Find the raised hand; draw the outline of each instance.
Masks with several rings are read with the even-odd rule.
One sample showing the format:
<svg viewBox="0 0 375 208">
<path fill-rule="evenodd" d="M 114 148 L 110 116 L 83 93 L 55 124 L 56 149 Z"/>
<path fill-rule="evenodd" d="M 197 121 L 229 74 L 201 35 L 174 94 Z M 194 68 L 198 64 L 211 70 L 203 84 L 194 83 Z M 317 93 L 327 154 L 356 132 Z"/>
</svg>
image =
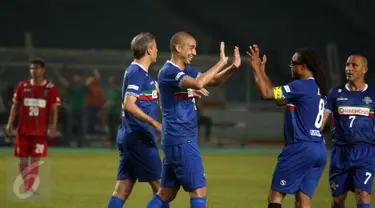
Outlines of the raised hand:
<svg viewBox="0 0 375 208">
<path fill-rule="evenodd" d="M 221 60 L 224 64 L 225 65 L 227 64 L 228 58 L 229 57 L 225 56 L 225 43 L 223 42 L 221 42 L 220 47 L 220 62 Z"/>
<path fill-rule="evenodd" d="M 232 67 L 235 68 L 239 68 L 241 64 L 241 58 L 240 54 L 239 49 L 236 45 L 235 47 L 233 57 L 233 62 Z"/>
<path fill-rule="evenodd" d="M 259 56 L 259 51 L 260 51 L 258 46 L 256 45 L 254 45 L 249 47 L 249 51 L 246 53 L 249 55 L 250 59 L 250 65 L 252 70 L 260 70 L 261 65 L 262 61 Z"/>
<path fill-rule="evenodd" d="M 260 68 L 263 72 L 265 70 L 265 66 L 267 61 L 267 56 L 265 55 L 264 54 L 260 64 Z"/>
</svg>

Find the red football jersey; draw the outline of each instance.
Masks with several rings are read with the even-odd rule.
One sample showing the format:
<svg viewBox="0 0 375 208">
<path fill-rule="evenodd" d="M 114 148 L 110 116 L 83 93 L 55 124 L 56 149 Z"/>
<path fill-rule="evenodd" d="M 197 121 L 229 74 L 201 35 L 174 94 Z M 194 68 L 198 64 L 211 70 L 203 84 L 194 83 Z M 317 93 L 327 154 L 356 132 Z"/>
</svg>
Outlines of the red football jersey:
<svg viewBox="0 0 375 208">
<path fill-rule="evenodd" d="M 45 136 L 47 132 L 49 124 L 50 115 L 53 105 L 60 105 L 60 99 L 58 96 L 57 89 L 51 82 L 45 81 L 40 85 L 36 85 L 33 79 L 19 82 L 14 95 L 13 102 L 20 102 L 20 108 L 19 119 L 17 128 L 17 132 L 21 135 L 26 136 Z"/>
</svg>

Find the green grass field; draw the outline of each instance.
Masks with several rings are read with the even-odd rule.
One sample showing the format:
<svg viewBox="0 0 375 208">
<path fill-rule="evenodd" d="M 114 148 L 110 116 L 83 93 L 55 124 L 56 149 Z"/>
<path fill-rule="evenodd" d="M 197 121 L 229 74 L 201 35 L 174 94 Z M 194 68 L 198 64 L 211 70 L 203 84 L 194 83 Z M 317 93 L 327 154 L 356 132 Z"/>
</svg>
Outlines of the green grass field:
<svg viewBox="0 0 375 208">
<path fill-rule="evenodd" d="M 52 165 L 51 177 L 52 181 L 50 185 L 52 190 L 51 197 L 48 201 L 44 202 L 23 203 L 19 202 L 9 202 L 6 193 L 6 162 L 11 156 L 11 150 L 3 150 L 0 154 L 0 207 L 11 208 L 105 208 L 114 186 L 117 166 L 117 151 L 65 151 L 51 150 L 49 155 Z M 269 190 L 273 169 L 277 159 L 277 150 L 263 151 L 236 151 L 218 152 L 214 150 L 206 151 L 202 150 L 208 186 L 208 199 L 207 204 L 209 208 L 230 208 L 253 207 L 258 208 L 267 206 L 267 194 Z M 137 184 L 130 198 L 126 203 L 124 207 L 144 208 L 152 196 L 151 191 L 148 184 Z M 328 174 L 326 169 L 313 200 L 313 207 L 321 208 L 330 207 L 330 194 L 328 182 Z M 181 191 L 171 206 L 181 208 L 189 207 L 188 193 Z M 293 207 L 294 196 L 287 196 L 283 207 Z M 356 207 L 352 193 L 348 199 L 347 208 Z"/>
</svg>

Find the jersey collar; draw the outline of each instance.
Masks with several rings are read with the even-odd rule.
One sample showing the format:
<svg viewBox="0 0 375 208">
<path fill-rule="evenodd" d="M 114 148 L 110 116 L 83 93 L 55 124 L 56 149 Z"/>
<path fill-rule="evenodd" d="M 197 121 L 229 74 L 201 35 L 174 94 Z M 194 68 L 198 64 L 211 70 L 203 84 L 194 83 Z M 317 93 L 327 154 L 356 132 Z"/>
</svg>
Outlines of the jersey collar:
<svg viewBox="0 0 375 208">
<path fill-rule="evenodd" d="M 169 63 L 178 68 L 181 70 L 182 70 L 179 66 L 173 63 L 172 61 L 168 60 L 167 59 L 167 63 Z"/>
<path fill-rule="evenodd" d="M 147 73 L 149 72 L 143 67 L 143 66 L 136 62 L 132 62 L 131 64 L 134 64 L 138 66 L 142 69 Z"/>
<path fill-rule="evenodd" d="M 30 84 L 33 85 L 31 86 L 36 85 L 35 82 L 35 80 L 34 79 L 30 79 Z M 47 82 L 45 79 L 40 86 L 42 86 L 46 84 Z"/>
<path fill-rule="evenodd" d="M 349 87 L 349 85 L 350 84 L 346 83 L 345 87 L 347 91 L 351 91 Z M 365 86 L 363 90 L 361 91 L 363 92 L 367 90 L 368 86 L 366 83 Z"/>
</svg>

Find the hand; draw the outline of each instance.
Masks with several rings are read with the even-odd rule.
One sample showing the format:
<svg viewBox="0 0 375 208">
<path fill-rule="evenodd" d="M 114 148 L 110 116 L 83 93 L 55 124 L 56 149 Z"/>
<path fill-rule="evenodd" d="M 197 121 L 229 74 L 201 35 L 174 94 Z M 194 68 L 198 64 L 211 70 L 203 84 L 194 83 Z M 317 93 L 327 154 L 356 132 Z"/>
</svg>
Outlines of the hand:
<svg viewBox="0 0 375 208">
<path fill-rule="evenodd" d="M 249 51 L 246 53 L 249 55 L 250 59 L 250 64 L 251 68 L 253 71 L 260 70 L 261 65 L 262 61 L 259 56 L 259 49 L 257 45 L 254 45 L 249 47 Z"/>
<path fill-rule="evenodd" d="M 203 88 L 199 90 L 193 90 L 193 94 L 195 98 L 196 97 L 201 98 L 203 96 L 207 96 L 209 95 L 209 91 L 207 89 Z"/>
<path fill-rule="evenodd" d="M 10 124 L 9 123 L 6 127 L 6 136 L 11 136 L 13 130 L 13 126 Z"/>
<path fill-rule="evenodd" d="M 225 43 L 223 42 L 221 42 L 220 47 L 220 61 L 225 65 L 227 64 L 228 58 L 229 57 L 225 56 Z"/>
<path fill-rule="evenodd" d="M 158 122 L 156 120 L 154 126 L 157 132 L 161 133 L 162 131 L 162 125 Z"/>
<path fill-rule="evenodd" d="M 52 138 L 56 137 L 56 126 L 52 126 L 50 129 L 50 137 Z"/>
<path fill-rule="evenodd" d="M 236 68 L 236 69 L 240 67 L 241 63 L 241 56 L 240 58 L 239 48 L 236 46 L 235 46 L 233 58 L 232 68 Z"/>
<path fill-rule="evenodd" d="M 265 67 L 267 60 L 267 56 L 265 55 L 264 54 L 260 64 L 260 70 L 265 71 Z"/>
</svg>

